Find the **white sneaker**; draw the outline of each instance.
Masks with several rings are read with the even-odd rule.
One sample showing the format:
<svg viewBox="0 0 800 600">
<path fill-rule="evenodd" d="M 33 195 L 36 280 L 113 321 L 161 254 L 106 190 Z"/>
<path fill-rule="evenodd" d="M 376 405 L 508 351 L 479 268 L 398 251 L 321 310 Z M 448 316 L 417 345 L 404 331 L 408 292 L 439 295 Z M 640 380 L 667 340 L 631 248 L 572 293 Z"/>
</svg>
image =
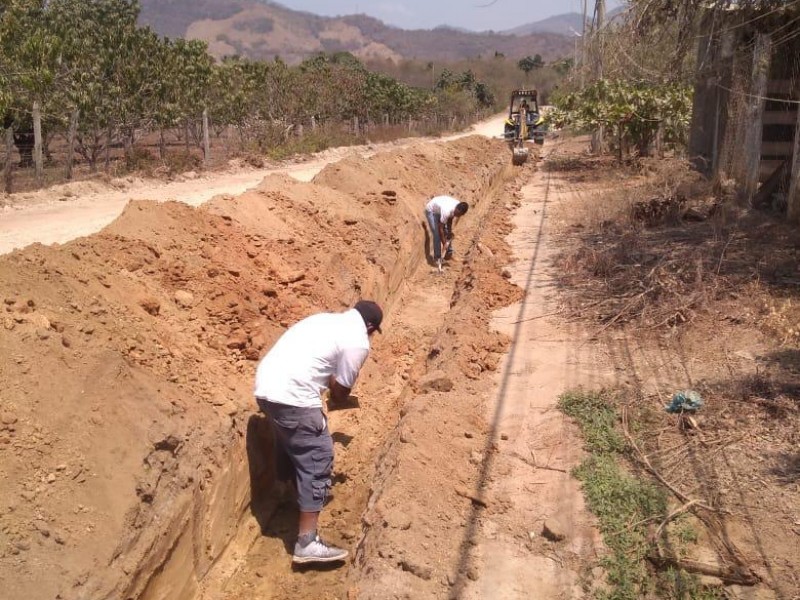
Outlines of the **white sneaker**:
<svg viewBox="0 0 800 600">
<path fill-rule="evenodd" d="M 314 539 L 305 546 L 301 546 L 300 541 L 296 542 L 292 561 L 297 564 L 316 563 L 325 563 L 345 560 L 350 553 L 346 550 L 327 545 L 318 535 Z"/>
</svg>

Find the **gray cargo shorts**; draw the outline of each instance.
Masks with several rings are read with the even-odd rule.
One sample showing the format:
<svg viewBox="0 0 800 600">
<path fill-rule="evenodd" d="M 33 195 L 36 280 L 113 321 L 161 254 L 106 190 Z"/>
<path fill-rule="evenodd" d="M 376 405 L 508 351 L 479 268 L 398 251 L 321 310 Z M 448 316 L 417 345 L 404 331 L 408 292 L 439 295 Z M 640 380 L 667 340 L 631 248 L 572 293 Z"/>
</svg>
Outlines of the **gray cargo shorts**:
<svg viewBox="0 0 800 600">
<path fill-rule="evenodd" d="M 333 442 L 327 425 L 327 421 L 321 408 L 296 407 L 267 401 L 262 398 L 256 398 L 259 408 L 269 417 L 274 429 L 278 479 L 289 479 L 293 474 L 297 486 L 299 510 L 303 512 L 320 512 L 330 490 L 333 461 Z"/>
</svg>

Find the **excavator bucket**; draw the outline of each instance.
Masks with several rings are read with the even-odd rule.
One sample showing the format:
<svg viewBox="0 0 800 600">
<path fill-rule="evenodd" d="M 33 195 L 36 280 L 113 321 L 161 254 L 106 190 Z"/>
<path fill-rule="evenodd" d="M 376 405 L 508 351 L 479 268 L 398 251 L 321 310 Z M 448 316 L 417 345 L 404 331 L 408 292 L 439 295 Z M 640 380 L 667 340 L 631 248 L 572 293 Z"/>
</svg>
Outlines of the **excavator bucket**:
<svg viewBox="0 0 800 600">
<path fill-rule="evenodd" d="M 528 148 L 520 147 L 514 147 L 512 153 L 512 164 L 516 166 L 522 165 L 527 161 L 529 156 L 529 152 Z"/>
</svg>

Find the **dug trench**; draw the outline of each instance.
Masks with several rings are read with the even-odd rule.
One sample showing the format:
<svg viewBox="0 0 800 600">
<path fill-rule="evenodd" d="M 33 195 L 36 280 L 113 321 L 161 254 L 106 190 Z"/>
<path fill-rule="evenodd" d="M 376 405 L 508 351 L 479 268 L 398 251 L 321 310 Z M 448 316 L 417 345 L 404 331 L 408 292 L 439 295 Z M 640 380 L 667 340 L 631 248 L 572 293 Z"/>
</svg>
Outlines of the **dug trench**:
<svg viewBox="0 0 800 600">
<path fill-rule="evenodd" d="M 447 144 L 431 143 L 329 165 L 309 184 L 274 175 L 240 197 L 217 197 L 199 209 L 175 203 L 134 202 L 103 232 L 58 246 L 35 245 L 0 258 L 3 327 L 0 331 L 0 387 L 2 394 L 0 521 L 0 584 L 10 598 L 229 598 L 342 597 L 358 593 L 356 583 L 368 568 L 363 553 L 394 443 L 405 443 L 415 433 L 404 428 L 405 403 L 410 394 L 440 393 L 458 379 L 476 383 L 497 366 L 508 342 L 501 334 L 488 332 L 489 310 L 517 300 L 520 292 L 503 275 L 507 205 L 528 169 L 511 171 L 505 145 L 475 136 Z M 333 494 L 320 525 L 331 541 L 357 550 L 355 565 L 332 571 L 293 572 L 288 565 L 293 513 L 272 497 L 271 431 L 252 401 L 252 379 L 257 360 L 289 324 L 318 310 L 343 310 L 359 298 L 373 298 L 385 305 L 387 333 L 377 340 L 358 386 L 361 409 L 331 413 L 336 452 Z M 421 211 L 427 196 L 446 192 L 470 202 L 472 209 L 458 231 L 457 259 L 440 276 L 425 261 L 426 232 Z M 430 580 L 429 566 L 411 557 L 399 557 L 398 566 Z M 478 432 L 480 398 L 476 397 L 470 415 Z M 456 529 L 461 507 L 450 511 L 447 522 Z M 425 461 L 447 461 L 447 456 L 430 456 Z"/>
</svg>

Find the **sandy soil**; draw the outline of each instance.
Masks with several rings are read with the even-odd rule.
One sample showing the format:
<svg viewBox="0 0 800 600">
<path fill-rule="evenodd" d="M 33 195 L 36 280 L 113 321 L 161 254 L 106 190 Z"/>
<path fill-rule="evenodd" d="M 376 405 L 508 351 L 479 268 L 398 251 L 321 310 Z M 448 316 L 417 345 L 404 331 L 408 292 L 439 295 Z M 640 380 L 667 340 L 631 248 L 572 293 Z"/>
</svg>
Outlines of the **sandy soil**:
<svg viewBox="0 0 800 600">
<path fill-rule="evenodd" d="M 562 297 L 553 273 L 553 208 L 584 203 L 614 176 L 577 178 L 547 167 L 565 151 L 577 157 L 584 141 L 548 144 L 544 159 L 513 170 L 505 144 L 475 135 L 435 141 L 409 141 L 387 147 L 338 150 L 277 172 L 239 171 L 165 184 L 133 181 L 128 190 L 90 189 L 60 200 L 65 190 L 50 190 L 7 207 L 0 220 L 4 252 L 19 244 L 42 242 L 0 257 L 0 545 L 0 585 L 9 599 L 194 599 L 581 598 L 603 575 L 593 569 L 603 548 L 570 470 L 582 457 L 575 428 L 554 409 L 559 394 L 570 387 L 632 386 L 657 398 L 707 370 L 685 366 L 685 348 L 662 346 L 641 336 L 593 336 L 586 326 L 559 320 Z M 296 512 L 274 495 L 270 428 L 253 403 L 251 386 L 256 361 L 288 325 L 313 311 L 342 309 L 363 296 L 383 302 L 388 318 L 357 387 L 361 408 L 330 413 L 336 452 L 333 497 L 320 522 L 325 537 L 352 550 L 353 560 L 339 569 L 293 570 L 289 562 Z M 472 208 L 456 231 L 456 257 L 440 275 L 425 260 L 424 200 L 440 192 L 468 200 Z M 794 564 L 784 551 L 765 550 L 764 535 L 754 535 L 746 547 L 762 553 L 764 580 L 784 596 L 758 588 L 759 597 L 790 597 Z M 786 506 L 769 535 L 791 526 L 792 508 Z M 501 127 L 497 118 L 476 130 L 494 135 Z M 545 523 L 564 538 L 551 542 L 542 535 Z M 744 540 L 754 531 L 735 523 Z"/>
<path fill-rule="evenodd" d="M 128 202 L 139 199 L 161 201 L 176 201 L 198 206 L 219 195 L 239 195 L 254 187 L 266 177 L 276 174 L 286 174 L 300 181 L 309 181 L 327 165 L 349 156 L 367 157 L 382 149 L 405 148 L 421 142 L 418 138 L 375 145 L 329 149 L 318 154 L 278 166 L 264 169 L 254 169 L 239 165 L 221 173 L 198 174 L 191 172 L 179 176 L 176 181 L 168 183 L 158 180 L 141 179 L 133 176 L 116 180 L 108 184 L 97 181 L 87 181 L 64 184 L 36 192 L 17 194 L 5 198 L 0 207 L 0 254 L 37 242 L 45 244 L 61 243 L 99 231 L 121 214 Z M 502 116 L 495 116 L 473 126 L 469 131 L 441 138 L 440 142 L 453 141 L 472 134 L 495 137 L 502 132 Z"/>
<path fill-rule="evenodd" d="M 415 308 L 427 303 L 407 284 L 420 278 L 435 290 L 460 277 L 457 267 L 435 280 L 425 262 L 422 208 L 427 197 L 446 191 L 469 201 L 474 210 L 464 224 L 464 250 L 511 173 L 505 144 L 474 136 L 455 141 L 418 144 L 365 157 L 354 156 L 327 166 L 309 183 L 274 174 L 240 197 L 219 196 L 199 208 L 176 202 L 134 201 L 102 232 L 55 246 L 34 245 L 0 258 L 0 296 L 3 300 L 0 356 L 2 475 L 7 484 L 0 489 L 0 583 L 12 598 L 166 598 L 221 597 L 217 590 L 243 590 L 240 547 L 255 556 L 277 539 L 271 528 L 286 526 L 271 498 L 270 431 L 254 408 L 250 389 L 256 361 L 286 325 L 319 309 L 339 310 L 361 297 L 377 298 L 388 309 L 387 329 L 359 385 L 363 410 L 332 417 L 339 442 L 335 502 L 322 523 L 337 541 L 356 541 L 372 485 L 373 467 L 397 421 L 414 367 L 426 357 L 423 336 L 435 334 L 449 296 L 435 302 L 438 312 L 422 314 Z M 270 551 L 268 561 L 259 561 L 280 598 L 299 586 L 309 598 L 343 594 L 345 570 L 292 579 L 287 554 Z"/>
</svg>

